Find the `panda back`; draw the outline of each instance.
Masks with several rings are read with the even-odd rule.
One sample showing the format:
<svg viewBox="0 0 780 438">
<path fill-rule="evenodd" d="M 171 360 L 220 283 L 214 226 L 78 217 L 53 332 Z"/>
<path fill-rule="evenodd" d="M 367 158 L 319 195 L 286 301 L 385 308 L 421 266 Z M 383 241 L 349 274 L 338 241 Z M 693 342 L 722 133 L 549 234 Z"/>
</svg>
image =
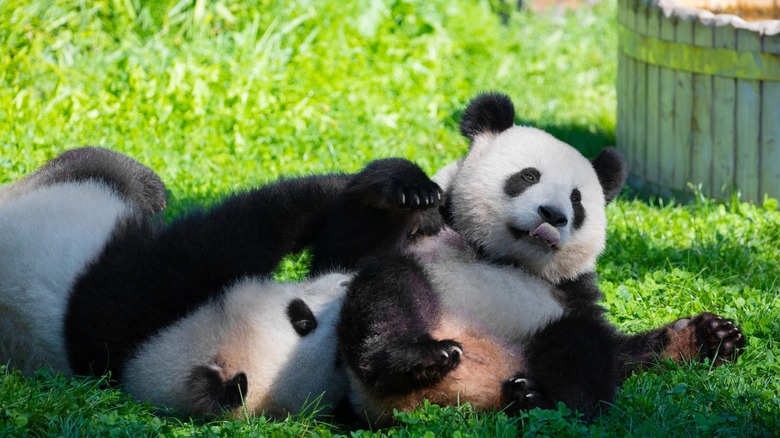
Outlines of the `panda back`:
<svg viewBox="0 0 780 438">
<path fill-rule="evenodd" d="M 39 187 L 7 199 L 0 209 L 0 315 L 0 363 L 9 362 L 29 375 L 46 364 L 52 366 L 55 370 L 70 373 L 62 335 L 64 314 L 75 278 L 95 259 L 111 236 L 116 224 L 133 211 L 119 195 L 104 183 L 93 180 L 65 182 Z"/>
</svg>

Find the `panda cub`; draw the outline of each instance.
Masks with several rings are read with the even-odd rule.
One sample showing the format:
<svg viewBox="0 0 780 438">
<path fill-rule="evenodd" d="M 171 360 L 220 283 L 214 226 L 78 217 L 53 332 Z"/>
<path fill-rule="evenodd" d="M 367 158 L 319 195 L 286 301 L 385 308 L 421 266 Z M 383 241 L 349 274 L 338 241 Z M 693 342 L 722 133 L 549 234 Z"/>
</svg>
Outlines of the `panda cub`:
<svg viewBox="0 0 780 438">
<path fill-rule="evenodd" d="M 618 194 L 626 178 L 625 161 L 615 149 L 604 149 L 594 160 L 588 160 L 572 147 L 539 130 L 515 125 L 513 103 L 504 95 L 490 93 L 479 96 L 468 105 L 461 123 L 461 132 L 472 141 L 468 154 L 433 177 L 445 188 L 441 208 L 384 216 L 387 222 L 405 223 L 411 235 L 396 235 L 397 244 L 385 252 L 366 258 L 351 245 L 372 232 L 366 227 L 347 227 L 349 218 L 384 214 L 368 206 L 352 205 L 339 216 L 331 217 L 331 237 L 317 239 L 312 252 L 314 267 L 339 266 L 358 269 L 347 291 L 338 328 L 339 342 L 349 370 L 352 404 L 361 415 L 381 424 L 388 421 L 393 409 L 410 410 L 426 399 L 441 405 L 468 402 L 480 409 L 509 409 L 551 408 L 559 401 L 593 419 L 605 401 L 609 405 L 619 384 L 633 371 L 646 366 L 659 356 L 677 360 L 713 358 L 718 363 L 741 352 L 745 339 L 732 322 L 708 313 L 679 320 L 649 332 L 630 336 L 618 332 L 605 318 L 594 273 L 596 260 L 605 246 L 606 224 L 605 205 Z M 426 206 L 432 200 L 414 200 Z"/>
<path fill-rule="evenodd" d="M 192 212 L 166 225 L 153 216 L 165 207 L 165 186 L 151 170 L 120 154 L 100 148 L 83 148 L 64 153 L 27 178 L 0 190 L 0 360 L 29 374 L 46 365 L 66 374 L 99 375 L 110 373 L 111 380 L 122 384 L 134 397 L 190 415 L 209 415 L 228 412 L 280 416 L 318 405 L 320 414 L 329 414 L 338 408 L 347 390 L 346 374 L 337 354 L 336 324 L 349 276 L 333 270 L 300 283 L 277 283 L 267 278 L 285 254 L 301 250 L 316 238 L 328 210 L 345 202 L 375 206 L 391 213 L 412 208 L 411 199 L 430 196 L 437 187 L 415 165 L 401 160 L 378 160 L 355 175 L 335 174 L 288 179 L 257 189 L 229 196 L 212 209 Z M 396 223 L 370 225 L 388 235 L 403 234 Z M 370 243 L 382 246 L 382 236 Z"/>
</svg>

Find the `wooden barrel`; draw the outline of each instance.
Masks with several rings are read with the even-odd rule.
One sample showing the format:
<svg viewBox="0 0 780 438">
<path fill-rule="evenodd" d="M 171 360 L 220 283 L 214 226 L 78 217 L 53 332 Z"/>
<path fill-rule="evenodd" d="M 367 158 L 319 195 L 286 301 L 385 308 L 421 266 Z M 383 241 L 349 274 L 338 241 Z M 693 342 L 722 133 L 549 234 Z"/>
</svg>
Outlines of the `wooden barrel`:
<svg viewBox="0 0 780 438">
<path fill-rule="evenodd" d="M 749 22 L 735 15 L 715 14 L 708 10 L 691 7 L 690 2 L 700 5 L 707 0 L 626 0 L 619 0 L 618 14 L 619 32 L 617 144 L 627 157 L 630 171 L 629 184 L 646 194 L 690 198 L 690 185 L 699 186 L 705 195 L 725 199 L 739 194 L 742 201 L 762 203 L 765 196 L 780 198 L 780 20 L 769 19 Z M 772 2 L 768 14 L 776 13 Z M 761 3 L 779 0 L 752 0 Z M 743 6 L 750 0 L 738 0 Z"/>
</svg>

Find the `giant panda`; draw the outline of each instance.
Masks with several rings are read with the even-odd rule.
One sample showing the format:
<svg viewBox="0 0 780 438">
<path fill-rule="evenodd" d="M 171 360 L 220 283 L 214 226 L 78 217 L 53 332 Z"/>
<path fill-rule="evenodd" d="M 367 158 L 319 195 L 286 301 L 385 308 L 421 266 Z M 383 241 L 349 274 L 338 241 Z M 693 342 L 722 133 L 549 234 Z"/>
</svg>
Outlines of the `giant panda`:
<svg viewBox="0 0 780 438">
<path fill-rule="evenodd" d="M 634 335 L 621 334 L 605 318 L 594 273 L 597 258 L 604 248 L 606 231 L 605 205 L 618 195 L 627 175 L 624 160 L 617 151 L 608 147 L 590 161 L 569 145 L 538 129 L 514 125 L 514 105 L 506 95 L 486 92 L 468 103 L 459 128 L 472 143 L 467 156 L 433 176 L 443 190 L 433 201 L 437 207 L 391 214 L 354 202 L 332 210 L 326 226 L 330 232 L 318 236 L 312 249 L 314 269 L 338 266 L 356 270 L 343 304 L 338 330 L 339 344 L 350 374 L 352 404 L 359 415 L 377 424 L 387 424 L 394 409 L 410 410 L 426 399 L 438 404 L 469 403 L 479 409 L 505 409 L 510 413 L 535 407 L 550 408 L 560 401 L 592 420 L 613 399 L 618 385 L 632 372 L 646 367 L 657 358 L 714 360 L 715 365 L 740 353 L 746 339 L 732 321 L 709 313 L 681 319 L 654 330 Z M 406 234 L 391 236 L 398 241 L 381 252 L 366 253 L 353 242 L 365 242 L 373 232 L 367 225 L 351 226 L 353 218 L 384 216 L 386 221 L 399 223 Z M 428 206 L 431 199 L 414 200 Z"/>
<path fill-rule="evenodd" d="M 412 199 L 430 198 L 438 189 L 419 168 L 402 160 L 377 160 L 356 174 L 334 174 L 286 179 L 261 188 L 231 195 L 211 209 L 193 211 L 165 225 L 154 215 L 165 207 L 165 186 L 151 170 L 122 154 L 99 148 L 80 148 L 62 154 L 25 179 L 1 189 L 0 198 L 0 359 L 29 374 L 46 365 L 66 374 L 109 375 L 112 382 L 121 383 L 133 397 L 175 410 L 184 415 L 207 416 L 222 413 L 281 416 L 310 408 L 325 415 L 336 411 L 347 389 L 346 375 L 337 352 L 336 324 L 349 275 L 332 270 L 298 283 L 278 283 L 267 278 L 283 256 L 300 250 L 316 237 L 327 210 L 348 201 L 374 205 L 391 213 L 413 209 Z M 384 246 L 382 235 L 399 234 L 396 223 L 370 225 L 385 232 L 370 240 L 372 245 Z"/>
</svg>

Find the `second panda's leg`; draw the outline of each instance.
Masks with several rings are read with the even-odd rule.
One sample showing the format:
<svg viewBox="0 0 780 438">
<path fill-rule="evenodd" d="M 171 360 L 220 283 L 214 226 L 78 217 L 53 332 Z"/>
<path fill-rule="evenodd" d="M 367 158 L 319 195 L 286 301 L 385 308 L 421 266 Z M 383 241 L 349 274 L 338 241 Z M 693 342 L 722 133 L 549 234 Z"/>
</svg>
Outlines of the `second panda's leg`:
<svg viewBox="0 0 780 438">
<path fill-rule="evenodd" d="M 363 265 L 351 282 L 343 305 L 338 331 L 340 345 L 349 367 L 366 390 L 379 395 L 404 393 L 436 382 L 458 365 L 462 351 L 459 343 L 452 340 L 435 340 L 430 334 L 440 318 L 440 303 L 422 266 L 411 256 L 400 253 L 391 253 L 372 260 Z"/>
<path fill-rule="evenodd" d="M 0 189 L 0 205 L 7 201 L 37 188 L 50 186 L 60 183 L 94 180 L 99 181 L 111 187 L 127 202 L 134 206 L 138 211 L 151 215 L 164 209 L 167 198 L 164 183 L 152 170 L 133 159 L 116 151 L 99 147 L 82 147 L 63 152 L 32 174 L 10 186 Z"/>
<path fill-rule="evenodd" d="M 526 370 L 518 373 L 503 385 L 503 401 L 509 413 L 539 407 L 545 409 L 554 408 L 557 402 L 562 402 L 567 406 L 580 412 L 589 420 L 598 415 L 603 400 L 608 403 L 613 400 L 618 383 L 618 373 L 615 355 L 614 329 L 604 319 L 599 317 L 599 311 L 595 308 L 592 314 L 568 315 L 547 326 L 529 340 L 525 346 Z"/>
<path fill-rule="evenodd" d="M 693 317 L 680 319 L 656 329 L 633 335 L 618 334 L 619 357 L 624 370 L 624 377 L 653 365 L 657 360 L 665 358 L 677 361 L 692 360 L 701 361 L 708 359 L 717 366 L 740 355 L 745 345 L 745 337 L 733 321 L 708 312 Z"/>
</svg>

